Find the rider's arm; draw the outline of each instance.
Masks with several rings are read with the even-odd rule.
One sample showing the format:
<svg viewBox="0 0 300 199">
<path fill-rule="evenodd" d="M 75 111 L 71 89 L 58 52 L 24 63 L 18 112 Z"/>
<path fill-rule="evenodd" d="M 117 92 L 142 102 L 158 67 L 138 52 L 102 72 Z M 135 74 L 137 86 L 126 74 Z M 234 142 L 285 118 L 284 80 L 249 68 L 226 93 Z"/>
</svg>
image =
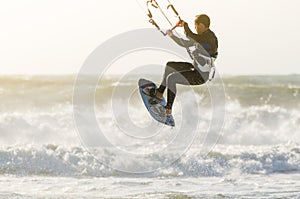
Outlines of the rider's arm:
<svg viewBox="0 0 300 199">
<path fill-rule="evenodd" d="M 192 46 L 193 46 L 194 42 L 190 40 L 185 40 L 174 35 L 172 31 L 171 30 L 167 30 L 167 32 L 166 33 L 179 45 L 186 48 Z"/>
<path fill-rule="evenodd" d="M 185 32 L 186 36 L 196 41 L 199 41 L 199 35 L 192 32 L 189 27 L 187 23 L 185 21 L 183 25 Z"/>
<path fill-rule="evenodd" d="M 170 36 L 177 44 L 183 47 L 190 47 L 194 45 L 194 42 L 190 40 L 185 40 L 181 38 L 179 38 L 174 35 Z"/>
</svg>

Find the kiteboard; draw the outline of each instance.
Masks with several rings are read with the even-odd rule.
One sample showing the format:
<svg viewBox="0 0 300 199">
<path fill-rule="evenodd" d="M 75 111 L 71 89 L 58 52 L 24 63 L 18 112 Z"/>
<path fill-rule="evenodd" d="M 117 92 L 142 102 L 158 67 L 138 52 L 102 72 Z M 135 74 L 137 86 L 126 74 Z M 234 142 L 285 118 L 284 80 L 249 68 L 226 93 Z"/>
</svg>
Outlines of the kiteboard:
<svg viewBox="0 0 300 199">
<path fill-rule="evenodd" d="M 171 115 L 166 115 L 166 110 L 165 108 L 166 102 L 164 98 L 161 99 L 163 100 L 158 100 L 157 103 L 153 103 L 153 95 L 151 96 L 152 95 L 148 92 L 145 92 L 145 88 L 150 89 L 157 89 L 157 88 L 156 84 L 149 80 L 143 79 L 139 79 L 138 83 L 139 89 L 140 94 L 145 106 L 152 117 L 157 121 L 166 125 L 174 127 L 175 126 L 175 122 L 173 116 Z"/>
</svg>

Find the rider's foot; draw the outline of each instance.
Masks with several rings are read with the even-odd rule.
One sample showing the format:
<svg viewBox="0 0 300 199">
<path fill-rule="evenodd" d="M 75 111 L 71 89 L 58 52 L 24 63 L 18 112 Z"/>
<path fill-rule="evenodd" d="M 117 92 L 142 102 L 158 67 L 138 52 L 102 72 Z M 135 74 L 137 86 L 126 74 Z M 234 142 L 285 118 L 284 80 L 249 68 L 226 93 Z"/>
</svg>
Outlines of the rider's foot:
<svg viewBox="0 0 300 199">
<path fill-rule="evenodd" d="M 145 87 L 143 90 L 144 93 L 149 96 L 154 97 L 156 94 L 156 89 L 153 87 Z"/>
<path fill-rule="evenodd" d="M 157 90 L 156 91 L 156 96 L 157 98 L 162 99 L 163 97 L 163 93 L 162 93 Z"/>
<path fill-rule="evenodd" d="M 162 93 L 161 93 L 157 90 L 156 89 L 154 95 L 150 96 L 153 97 L 149 99 L 149 103 L 153 105 L 154 104 L 158 104 L 162 101 L 163 95 Z"/>
<path fill-rule="evenodd" d="M 166 114 L 167 116 L 172 114 L 172 109 L 168 109 L 167 107 L 166 112 Z"/>
</svg>

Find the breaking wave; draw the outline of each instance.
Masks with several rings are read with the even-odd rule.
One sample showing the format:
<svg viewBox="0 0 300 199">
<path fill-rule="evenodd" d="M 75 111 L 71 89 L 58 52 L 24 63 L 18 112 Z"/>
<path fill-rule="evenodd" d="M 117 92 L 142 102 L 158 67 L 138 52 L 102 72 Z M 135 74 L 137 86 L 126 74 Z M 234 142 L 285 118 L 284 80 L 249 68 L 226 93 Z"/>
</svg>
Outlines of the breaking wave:
<svg viewBox="0 0 300 199">
<path fill-rule="evenodd" d="M 65 148 L 55 145 L 45 145 L 40 147 L 26 146 L 18 146 L 3 148 L 0 151 L 0 174 L 25 176 L 32 175 L 78 177 L 102 177 L 113 176 L 118 177 L 122 176 L 135 177 L 189 177 L 212 176 L 230 176 L 234 175 L 237 177 L 242 174 L 256 174 L 289 173 L 300 173 L 300 149 L 298 145 L 289 143 L 289 145 L 283 145 L 264 147 L 256 147 L 228 146 L 220 145 L 204 157 L 199 153 L 197 148 L 192 148 L 178 160 L 172 164 L 155 172 L 140 174 L 132 174 L 120 172 L 105 166 L 106 162 L 104 164 L 91 155 L 82 147 L 75 147 Z M 128 167 L 136 166 L 131 164 L 137 164 L 128 162 L 118 162 L 118 160 L 112 160 L 119 164 Z M 113 157 L 113 154 L 107 154 L 103 154 Z M 152 157 L 162 159 L 167 157 Z M 147 162 L 140 162 L 140 164 L 147 164 Z"/>
<path fill-rule="evenodd" d="M 195 144 L 179 159 L 172 164 L 154 172 L 142 174 L 150 177 L 185 176 L 218 176 L 248 174 L 266 174 L 282 172 L 300 172 L 299 128 L 300 124 L 300 79 L 298 74 L 290 76 L 257 76 L 227 77 L 223 78 L 226 97 L 226 115 L 222 135 L 219 140 L 219 144 L 206 156 L 200 153 L 199 145 Z M 102 149 L 103 158 L 101 163 L 83 148 L 77 133 L 73 115 L 72 96 L 75 77 L 71 76 L 1 76 L 0 81 L 0 143 L 2 147 L 0 151 L 0 173 L 11 175 L 84 176 L 120 176 L 129 174 L 118 172 L 106 166 L 113 162 L 117 168 L 123 167 L 131 168 L 141 165 L 148 166 L 146 162 L 121 162 L 108 150 Z M 117 86 L 120 92 L 125 92 L 136 90 L 138 78 L 133 77 L 119 82 L 113 78 L 104 80 L 97 87 L 95 95 L 96 101 L 96 117 L 111 137 L 112 142 L 117 143 L 121 140 L 124 145 L 134 145 L 127 140 L 114 135 L 118 135 L 120 129 L 116 128 L 115 121 L 111 116 L 111 105 L 112 93 Z M 194 111 L 193 104 L 199 104 L 201 112 L 198 116 L 200 127 L 205 129 L 210 124 L 210 98 L 205 86 L 189 88 L 180 85 L 174 108 L 175 119 L 192 122 Z M 152 120 L 145 110 L 138 93 L 134 92 L 129 101 L 124 101 L 129 105 L 130 118 L 124 118 L 121 112 L 116 115 L 118 121 L 122 121 L 126 125 L 128 121 L 132 122 L 137 126 L 146 127 Z M 187 101 L 193 89 L 196 97 L 191 103 L 187 111 L 191 113 L 189 120 L 180 117 L 180 101 Z M 147 152 L 160 147 L 155 141 L 146 146 L 137 144 L 133 147 L 139 147 Z M 160 160 L 168 159 L 174 153 L 163 153 L 151 158 Z M 116 99 L 118 107 L 124 105 L 123 98 Z M 83 106 L 90 101 L 83 96 Z M 88 79 L 82 88 L 91 86 Z M 174 131 L 164 132 L 172 138 Z M 87 120 L 85 128 L 90 129 L 89 118 Z M 161 77 L 150 77 L 154 79 L 157 83 Z"/>
</svg>

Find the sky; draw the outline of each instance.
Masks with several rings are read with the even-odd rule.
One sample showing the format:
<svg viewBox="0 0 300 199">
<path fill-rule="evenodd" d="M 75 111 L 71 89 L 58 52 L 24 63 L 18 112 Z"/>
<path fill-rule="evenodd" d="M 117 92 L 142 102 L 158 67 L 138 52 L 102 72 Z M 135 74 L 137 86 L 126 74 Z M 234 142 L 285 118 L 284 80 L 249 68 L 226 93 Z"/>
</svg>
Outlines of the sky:
<svg viewBox="0 0 300 199">
<path fill-rule="evenodd" d="M 130 30 L 145 28 L 154 28 L 148 21 L 146 14 L 135 0 L 111 0 L 107 1 L 99 0 L 0 0 L 0 74 L 76 74 L 90 53 L 102 43 L 114 36 Z M 193 27 L 194 16 L 201 13 L 207 13 L 211 19 L 211 28 L 216 34 L 219 40 L 219 56 L 216 62 L 218 70 L 223 74 L 300 74 L 300 37 L 300 14 L 298 10 L 300 6 L 300 0 L 228 0 L 224 1 L 216 0 L 171 0 L 183 19 Z M 143 6 L 145 1 L 139 0 Z"/>
</svg>

